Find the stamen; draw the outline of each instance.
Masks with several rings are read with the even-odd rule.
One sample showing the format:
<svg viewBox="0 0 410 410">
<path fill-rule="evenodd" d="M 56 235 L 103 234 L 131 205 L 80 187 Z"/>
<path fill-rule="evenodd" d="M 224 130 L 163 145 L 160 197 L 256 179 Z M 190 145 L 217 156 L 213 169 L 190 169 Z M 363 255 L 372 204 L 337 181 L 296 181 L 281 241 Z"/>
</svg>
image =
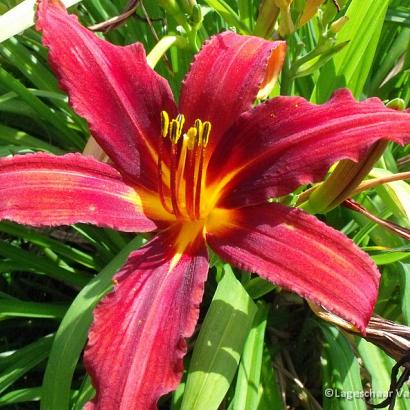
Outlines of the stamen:
<svg viewBox="0 0 410 410">
<path fill-rule="evenodd" d="M 208 145 L 210 132 L 211 132 L 211 123 L 208 121 L 203 122 L 199 120 L 195 120 L 195 125 L 198 130 L 198 146 L 199 152 L 196 156 L 196 163 L 194 179 L 196 182 L 194 196 L 194 210 L 195 218 L 198 219 L 200 218 L 200 205 L 202 185 L 203 185 L 206 175 L 203 169 L 204 163 L 204 148 Z"/>
<path fill-rule="evenodd" d="M 169 116 L 167 112 L 165 111 L 161 111 L 161 134 L 163 138 L 167 138 L 166 137 L 168 133 L 169 125 Z"/>
<path fill-rule="evenodd" d="M 182 114 L 178 114 L 177 118 L 178 124 L 179 122 L 179 127 L 178 132 L 180 136 L 181 136 L 184 124 L 185 124 L 185 116 Z"/>
<path fill-rule="evenodd" d="M 157 164 L 158 174 L 158 191 L 160 196 L 160 200 L 162 205 L 166 211 L 172 214 L 173 213 L 172 209 L 170 209 L 167 203 L 166 203 L 164 191 L 163 177 L 162 160 L 164 148 L 163 140 L 161 139 L 160 138 L 159 147 L 158 160 Z"/>
<path fill-rule="evenodd" d="M 198 137 L 196 142 L 197 142 L 199 146 L 201 143 L 201 137 L 203 133 L 203 124 L 201 120 L 197 119 L 196 119 L 194 123 L 194 125 L 197 131 L 197 137 Z"/>
<path fill-rule="evenodd" d="M 198 165 L 198 173 L 196 176 L 195 199 L 195 217 L 200 220 L 200 203 L 201 195 L 202 181 L 204 173 L 203 172 L 204 153 L 204 149 L 205 147 L 203 143 L 202 146 L 199 148 L 200 150 Z"/>
<path fill-rule="evenodd" d="M 191 220 L 195 220 L 195 211 L 194 207 L 195 201 L 195 172 L 197 161 L 198 136 L 196 137 L 192 146 L 188 153 L 186 170 L 185 177 L 186 184 L 185 186 L 186 208 L 188 214 Z"/>
<path fill-rule="evenodd" d="M 179 125 L 176 119 L 172 119 L 169 128 L 170 138 L 171 142 L 175 145 L 177 143 L 178 139 L 178 133 Z"/>
<path fill-rule="evenodd" d="M 177 162 L 178 148 L 177 146 L 174 142 L 171 147 L 171 162 L 170 179 L 171 197 L 171 201 L 174 212 L 174 213 L 177 217 L 181 217 L 181 212 L 178 205 L 177 190 L 176 172 L 177 170 Z"/>
<path fill-rule="evenodd" d="M 184 115 L 180 114 L 179 113 L 176 119 L 172 119 L 170 124 L 169 127 L 170 139 L 173 144 L 177 144 L 177 143 L 181 137 L 184 123 L 185 123 L 185 119 Z"/>
<path fill-rule="evenodd" d="M 197 132 L 196 133 L 195 143 L 193 145 L 192 151 L 190 154 L 190 173 L 188 177 L 192 183 L 190 193 L 187 192 L 187 210 L 192 220 L 198 219 L 200 216 L 200 205 L 202 181 L 203 153 L 204 143 L 203 145 L 204 128 L 207 128 L 208 137 L 209 139 L 210 123 L 205 127 L 205 123 L 198 119 L 195 119 L 194 125 Z"/>
<path fill-rule="evenodd" d="M 203 169 L 204 163 L 204 153 L 205 149 L 208 144 L 211 130 L 211 123 L 208 121 L 203 122 L 199 119 L 196 119 L 193 126 L 189 128 L 187 132 L 183 134 L 183 129 L 185 122 L 185 118 L 183 114 L 178 114 L 176 118 L 170 120 L 167 112 L 161 111 L 161 141 L 158 162 L 159 186 L 159 193 L 161 198 L 161 202 L 165 209 L 179 217 L 183 215 L 193 220 L 201 218 L 201 190 L 204 183 L 206 174 Z M 169 186 L 172 208 L 167 205 L 164 190 L 163 169 L 163 164 L 162 160 L 164 152 L 163 139 L 169 137 L 171 144 L 169 179 Z M 182 144 L 179 148 L 178 143 L 182 136 Z"/>
<path fill-rule="evenodd" d="M 196 128 L 192 127 L 191 127 L 186 134 L 188 138 L 187 144 L 187 148 L 190 150 L 192 150 L 194 148 L 197 135 L 198 135 L 198 131 Z"/>
<path fill-rule="evenodd" d="M 208 145 L 210 133 L 211 131 L 211 124 L 209 121 L 205 121 L 203 124 L 203 128 L 202 143 L 205 148 Z"/>
</svg>

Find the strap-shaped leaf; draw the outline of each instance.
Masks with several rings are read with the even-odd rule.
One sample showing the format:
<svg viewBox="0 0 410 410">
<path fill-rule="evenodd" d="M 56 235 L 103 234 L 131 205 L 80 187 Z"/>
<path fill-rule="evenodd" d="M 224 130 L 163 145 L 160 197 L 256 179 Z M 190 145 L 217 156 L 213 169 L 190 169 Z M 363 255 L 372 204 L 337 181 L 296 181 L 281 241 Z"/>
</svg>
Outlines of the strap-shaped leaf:
<svg viewBox="0 0 410 410">
<path fill-rule="evenodd" d="M 252 325 L 257 308 L 241 284 L 235 277 L 229 265 L 225 265 L 225 273 L 223 278 L 220 282 L 200 331 L 192 357 L 181 410 L 216 410 L 222 401 L 235 374 L 244 345 Z"/>
</svg>

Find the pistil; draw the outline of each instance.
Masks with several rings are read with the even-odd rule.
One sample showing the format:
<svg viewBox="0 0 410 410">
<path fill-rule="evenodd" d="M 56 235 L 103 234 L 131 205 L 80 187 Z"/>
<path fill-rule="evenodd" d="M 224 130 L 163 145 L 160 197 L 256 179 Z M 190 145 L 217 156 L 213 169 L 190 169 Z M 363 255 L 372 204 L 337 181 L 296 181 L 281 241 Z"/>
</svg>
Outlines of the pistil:
<svg viewBox="0 0 410 410">
<path fill-rule="evenodd" d="M 203 171 L 204 161 L 204 150 L 208 143 L 210 133 L 211 129 L 211 122 L 204 122 L 201 127 L 201 138 L 199 142 L 200 146 L 198 166 L 198 173 L 196 176 L 195 202 L 195 215 L 196 219 L 200 219 L 200 202 L 202 186 L 204 182 L 205 174 Z"/>
<path fill-rule="evenodd" d="M 197 130 L 194 128 L 190 128 L 187 132 L 183 137 L 181 150 L 179 156 L 177 171 L 177 186 L 176 190 L 178 199 L 182 202 L 185 202 L 185 207 L 186 205 L 184 189 L 185 178 L 185 174 L 187 159 L 188 154 L 194 145 L 197 134 Z"/>
<path fill-rule="evenodd" d="M 169 116 L 165 111 L 161 111 L 161 133 L 163 138 L 160 139 L 159 145 L 159 149 L 157 165 L 158 173 L 158 190 L 160 197 L 161 203 L 165 210 L 170 213 L 173 213 L 172 209 L 168 205 L 165 198 L 164 187 L 163 159 L 164 153 L 164 139 L 167 137 L 169 125 Z"/>
</svg>

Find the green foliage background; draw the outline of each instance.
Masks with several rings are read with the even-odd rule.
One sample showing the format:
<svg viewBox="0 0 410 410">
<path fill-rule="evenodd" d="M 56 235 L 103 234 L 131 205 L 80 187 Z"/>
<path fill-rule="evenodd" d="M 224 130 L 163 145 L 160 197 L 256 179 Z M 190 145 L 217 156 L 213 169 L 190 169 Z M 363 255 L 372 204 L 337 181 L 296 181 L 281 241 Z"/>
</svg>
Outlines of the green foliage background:
<svg viewBox="0 0 410 410">
<path fill-rule="evenodd" d="M 184 378 L 177 391 L 160 400 L 160 409 L 219 409 L 240 410 L 300 408 L 309 409 L 366 409 L 364 400 L 325 397 L 326 388 L 349 392 L 372 388 L 380 392 L 387 390 L 393 360 L 365 340 L 358 340 L 315 318 L 303 300 L 245 272 L 234 271 L 214 257 L 197 333 L 191 339 Z M 0 406 L 8 409 L 77 410 L 95 394 L 80 362 L 94 305 L 111 287 L 111 278 L 131 250 L 144 243 L 146 238 L 83 225 L 41 231 L 3 221 L 0 228 Z M 359 100 L 372 95 L 388 101 L 400 96 L 408 106 L 410 97 L 410 6 L 407 0 L 352 0 L 341 2 L 342 10 L 337 12 L 332 1 L 325 2 L 317 16 L 287 37 L 288 53 L 283 73 L 272 94 L 299 95 L 318 103 L 326 101 L 334 89 L 347 85 Z M 0 156 L 46 150 L 56 154 L 82 150 L 90 135 L 86 123 L 72 111 L 47 63 L 47 54 L 40 41 L 40 35 L 31 28 L 0 44 Z M 179 39 L 159 62 L 155 69 L 169 80 L 176 95 L 195 52 L 210 35 L 229 28 L 246 34 L 260 33 L 259 0 L 206 0 L 198 2 L 203 21 L 196 14 L 175 14 L 167 1 L 144 0 L 125 24 L 103 36 L 117 45 L 141 41 L 149 52 L 163 36 L 177 35 Z M 345 208 L 338 207 L 322 217 L 326 222 L 345 233 L 373 257 L 384 275 L 376 312 L 387 318 L 407 325 L 410 320 L 410 246 L 404 240 Z M 367 191 L 356 199 L 375 214 L 410 228 L 410 186 L 401 180 Z M 120 15 L 126 6 L 126 0 L 84 0 L 73 8 L 86 26 Z M 375 177 L 410 170 L 410 147 L 389 146 L 370 176 Z M 297 24 L 306 0 L 293 0 L 292 19 Z M 350 19 L 337 34 L 330 30 L 331 23 L 346 14 Z M 410 409 L 410 401 L 399 397 L 396 409 Z M 0 14 L 12 8 L 16 1 L 0 2 Z M 187 36 L 186 28 L 196 28 Z M 180 0 L 176 3 L 183 7 L 186 2 Z"/>
</svg>

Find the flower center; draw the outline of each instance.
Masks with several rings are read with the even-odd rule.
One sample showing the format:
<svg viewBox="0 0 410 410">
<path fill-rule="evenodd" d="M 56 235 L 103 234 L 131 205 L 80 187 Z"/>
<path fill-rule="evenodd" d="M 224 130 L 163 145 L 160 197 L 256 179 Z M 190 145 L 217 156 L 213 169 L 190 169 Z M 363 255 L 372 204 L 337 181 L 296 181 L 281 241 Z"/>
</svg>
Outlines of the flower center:
<svg viewBox="0 0 410 410">
<path fill-rule="evenodd" d="M 208 121 L 195 120 L 194 125 L 184 132 L 185 117 L 181 113 L 171 121 L 166 111 L 161 111 L 161 134 L 162 136 L 160 150 L 158 158 L 159 186 L 159 192 L 162 204 L 167 211 L 173 214 L 178 218 L 196 220 L 201 219 L 201 191 L 205 183 L 204 160 L 205 151 L 208 143 L 211 130 L 211 123 Z M 165 165 L 163 160 L 164 156 L 164 143 L 168 137 L 171 143 L 170 156 L 170 163 L 168 177 L 164 171 Z M 165 189 L 168 189 L 170 200 L 170 205 L 167 201 Z"/>
</svg>

